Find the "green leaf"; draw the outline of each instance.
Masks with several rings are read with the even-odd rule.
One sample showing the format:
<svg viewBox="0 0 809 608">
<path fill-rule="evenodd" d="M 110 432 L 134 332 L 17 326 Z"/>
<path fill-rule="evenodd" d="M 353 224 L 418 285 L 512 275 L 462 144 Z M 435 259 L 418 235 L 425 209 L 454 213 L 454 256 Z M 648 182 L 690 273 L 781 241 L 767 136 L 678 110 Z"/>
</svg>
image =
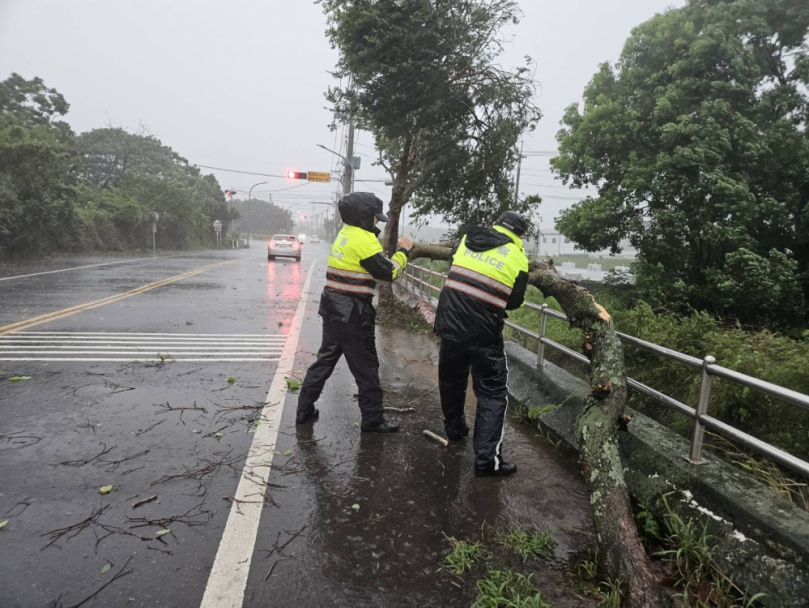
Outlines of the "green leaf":
<svg viewBox="0 0 809 608">
<path fill-rule="evenodd" d="M 112 566 L 111 565 L 110 563 L 106 563 L 102 568 L 101 570 L 101 574 L 104 574 L 110 570 Z"/>
<path fill-rule="evenodd" d="M 13 376 L 8 379 L 9 382 L 18 382 L 25 381 L 31 378 L 32 377 L 26 376 Z"/>
<path fill-rule="evenodd" d="M 277 324 L 278 327 L 282 327 L 283 326 L 283 322 L 280 322 L 280 320 Z"/>
<path fill-rule="evenodd" d="M 219 438 L 223 436 L 223 433 L 221 432 L 216 432 L 218 433 L 214 433 L 214 437 L 215 437 Z"/>
<path fill-rule="evenodd" d="M 164 529 L 160 530 L 155 533 L 155 537 L 160 537 L 162 536 L 170 533 L 170 529 Z"/>
<path fill-rule="evenodd" d="M 201 431 L 197 429 L 195 429 L 191 431 L 193 432 L 191 433 L 198 433 Z"/>
<path fill-rule="evenodd" d="M 354 504 L 350 507 L 356 511 L 358 511 L 360 509 L 360 505 L 356 503 Z"/>
<path fill-rule="evenodd" d="M 230 376 L 227 380 L 228 383 L 231 384 L 235 383 L 235 378 L 231 377 Z"/>
<path fill-rule="evenodd" d="M 106 495 L 110 493 L 113 489 L 114 485 L 110 484 L 111 485 L 103 486 L 99 489 L 99 493 L 103 495 Z"/>
<path fill-rule="evenodd" d="M 301 386 L 301 381 L 299 380 L 292 379 L 288 377 L 285 377 L 285 379 L 287 386 L 290 391 L 294 391 L 298 390 Z"/>
<path fill-rule="evenodd" d="M 528 414 L 528 418 L 534 420 L 538 419 L 542 415 L 550 412 L 556 409 L 557 405 L 547 405 L 545 406 L 534 406 L 529 409 Z"/>
<path fill-rule="evenodd" d="M 292 454 L 293 452 L 293 450 L 292 449 L 288 449 L 283 452 L 283 455 L 288 456 Z"/>
<path fill-rule="evenodd" d="M 0 529 L 3 529 L 9 522 L 9 520 L 5 520 L 1 522 L 0 523 Z"/>
</svg>

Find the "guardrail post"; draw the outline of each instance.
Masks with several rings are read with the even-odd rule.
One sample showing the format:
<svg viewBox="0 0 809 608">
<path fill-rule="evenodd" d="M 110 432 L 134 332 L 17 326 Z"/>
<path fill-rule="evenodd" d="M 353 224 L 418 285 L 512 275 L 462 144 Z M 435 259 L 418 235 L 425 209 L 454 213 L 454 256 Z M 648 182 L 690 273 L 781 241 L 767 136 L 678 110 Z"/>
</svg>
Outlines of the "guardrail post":
<svg viewBox="0 0 809 608">
<path fill-rule="evenodd" d="M 701 417 L 707 414 L 711 394 L 712 382 L 712 377 L 708 371 L 708 367 L 716 362 L 715 358 L 709 355 L 704 358 L 702 368 L 700 386 L 699 399 L 695 414 L 695 423 L 691 443 L 691 448 L 689 456 L 687 460 L 693 464 L 703 464 L 707 462 L 702 456 L 705 428 L 701 422 Z"/>
<path fill-rule="evenodd" d="M 542 340 L 546 335 L 547 318 L 546 311 L 548 305 L 543 303 L 541 306 L 540 315 L 540 339 L 538 340 L 537 363 L 538 368 L 540 369 L 545 365 L 544 354 L 545 346 Z"/>
</svg>

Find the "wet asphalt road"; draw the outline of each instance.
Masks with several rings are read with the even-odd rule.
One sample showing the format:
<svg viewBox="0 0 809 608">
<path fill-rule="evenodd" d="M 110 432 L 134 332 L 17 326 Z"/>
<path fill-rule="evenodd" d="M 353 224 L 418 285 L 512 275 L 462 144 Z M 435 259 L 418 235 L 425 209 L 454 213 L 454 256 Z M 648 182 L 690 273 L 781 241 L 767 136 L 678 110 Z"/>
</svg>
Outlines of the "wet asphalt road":
<svg viewBox="0 0 809 608">
<path fill-rule="evenodd" d="M 0 266 L 0 358 L 63 359 L 59 361 L 0 361 L 0 521 L 10 520 L 0 534 L 0 606 L 73 606 L 101 589 L 85 606 L 199 606 L 231 510 L 243 459 L 255 434 L 259 405 L 265 401 L 310 268 L 314 267 L 293 369 L 302 372 L 312 362 L 321 337 L 316 305 L 325 280 L 327 244 L 306 245 L 302 263 L 282 259 L 268 263 L 261 247 L 239 251 L 205 252 L 115 265 L 122 258 L 90 258 Z M 438 569 L 448 547 L 443 535 L 474 539 L 515 527 L 547 526 L 558 542 L 556 560 L 537 571 L 537 583 L 554 607 L 589 605 L 568 592 L 563 572 L 567 559 L 592 543 L 589 508 L 583 483 L 554 451 L 523 428 L 508 423 L 504 447 L 521 469 L 512 480 L 476 479 L 471 473 L 471 443 L 444 448 L 427 442 L 420 433 L 426 428 L 441 432 L 436 373 L 436 343 L 398 328 L 378 328 L 378 345 L 387 404 L 417 411 L 390 415 L 400 420 L 403 432 L 393 436 L 360 435 L 354 383 L 342 361 L 320 399 L 321 420 L 299 430 L 294 424 L 295 394 L 286 394 L 270 478 L 244 596 L 244 606 L 469 606 L 475 587 Z M 14 334 L 1 335 L 10 324 L 105 298 L 110 302 L 23 329 L 27 341 L 13 344 Z M 207 266 L 206 271 L 118 299 L 117 295 Z M 93 264 L 88 268 L 8 280 L 2 278 Z M 132 503 L 157 494 L 157 499 L 133 510 Z M 172 357 L 163 362 L 154 360 L 152 349 Z M 112 484 L 112 493 L 102 497 L 98 488 Z M 11 376 L 30 376 L 29 381 L 9 382 Z M 471 393 L 467 416 L 474 419 Z"/>
</svg>

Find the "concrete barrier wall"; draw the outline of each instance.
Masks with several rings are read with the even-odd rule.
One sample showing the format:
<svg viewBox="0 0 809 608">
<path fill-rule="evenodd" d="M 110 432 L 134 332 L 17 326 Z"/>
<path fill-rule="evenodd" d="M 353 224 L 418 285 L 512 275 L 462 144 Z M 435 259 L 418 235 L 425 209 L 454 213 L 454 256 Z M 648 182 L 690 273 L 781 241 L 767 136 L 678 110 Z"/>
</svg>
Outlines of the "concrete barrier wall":
<svg viewBox="0 0 809 608">
<path fill-rule="evenodd" d="M 707 524 L 717 564 L 742 588 L 751 593 L 765 593 L 760 604 L 774 608 L 809 608 L 809 513 L 786 500 L 740 469 L 707 454 L 708 464 L 694 466 L 685 460 L 690 447 L 686 440 L 648 417 L 636 412 L 626 431 L 618 433 L 627 486 L 634 501 L 649 508 L 662 523 L 666 507 L 662 497 L 666 495 L 669 506 L 685 520 L 691 519 Z M 575 437 L 575 423 L 589 389 L 585 382 L 550 362 L 538 371 L 536 364 L 536 354 L 512 342 L 506 344 L 509 368 L 509 393 L 528 407 L 556 405 L 554 410 L 539 417 L 537 425 L 542 434 L 552 439 L 569 458 L 578 461 L 578 446 Z M 405 302 L 422 313 L 430 323 L 434 317 L 434 303 L 414 295 L 398 284 L 393 291 Z"/>
</svg>

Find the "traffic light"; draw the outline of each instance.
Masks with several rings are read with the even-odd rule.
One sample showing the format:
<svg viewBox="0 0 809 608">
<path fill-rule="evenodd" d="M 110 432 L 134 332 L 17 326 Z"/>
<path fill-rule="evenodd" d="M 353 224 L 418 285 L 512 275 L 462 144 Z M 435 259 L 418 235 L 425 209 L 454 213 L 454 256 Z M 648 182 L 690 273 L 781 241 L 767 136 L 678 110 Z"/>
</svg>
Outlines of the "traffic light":
<svg viewBox="0 0 809 608">
<path fill-rule="evenodd" d="M 305 180 L 309 178 L 306 172 L 287 171 L 287 177 L 290 179 L 301 179 Z"/>
</svg>

